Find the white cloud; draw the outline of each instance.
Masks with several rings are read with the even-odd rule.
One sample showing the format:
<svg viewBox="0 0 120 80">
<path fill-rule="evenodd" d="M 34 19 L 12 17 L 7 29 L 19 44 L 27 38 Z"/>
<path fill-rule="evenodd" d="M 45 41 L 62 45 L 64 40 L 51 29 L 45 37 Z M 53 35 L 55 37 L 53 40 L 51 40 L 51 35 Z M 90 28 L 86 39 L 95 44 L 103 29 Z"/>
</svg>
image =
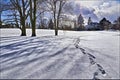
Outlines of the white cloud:
<svg viewBox="0 0 120 80">
<path fill-rule="evenodd" d="M 81 12 L 82 12 L 86 22 L 88 18 L 88 17 L 92 17 L 93 21 L 98 21 L 102 19 L 104 17 L 105 17 L 111 21 L 113 21 L 119 16 L 120 16 L 119 12 L 120 14 L 120 9 L 119 11 L 120 7 L 120 2 L 115 0 L 111 1 L 107 0 L 100 0 L 102 1 L 94 0 L 89 0 L 91 1 L 85 0 L 86 1 L 79 0 L 81 1 L 77 0 L 75 2 L 75 4 L 77 4 L 81 6 L 79 7 Z"/>
<path fill-rule="evenodd" d="M 110 2 L 106 2 L 102 5 L 100 5 L 100 8 L 96 8 L 95 14 L 100 18 L 98 19 L 105 17 L 111 20 L 111 21 L 115 20 L 118 16 L 120 16 L 119 12 L 120 14 L 120 9 L 119 11 L 120 7 L 120 4 L 114 1 L 108 1 Z"/>
<path fill-rule="evenodd" d="M 98 5 L 102 3 L 102 1 L 97 1 L 99 0 L 95 1 L 97 0 L 83 0 L 85 1 L 81 0 L 76 0 L 75 3 L 82 5 L 80 6 L 91 7 L 95 7 L 93 6 Z"/>
</svg>

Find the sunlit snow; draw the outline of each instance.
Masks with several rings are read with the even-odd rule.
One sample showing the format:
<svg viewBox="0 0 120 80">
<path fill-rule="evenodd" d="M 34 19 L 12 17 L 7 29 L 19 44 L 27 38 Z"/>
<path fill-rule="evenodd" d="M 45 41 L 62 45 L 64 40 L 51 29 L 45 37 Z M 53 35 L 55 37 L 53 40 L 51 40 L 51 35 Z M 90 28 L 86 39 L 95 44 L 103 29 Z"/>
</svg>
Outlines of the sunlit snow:
<svg viewBox="0 0 120 80">
<path fill-rule="evenodd" d="M 119 79 L 120 77 L 120 72 L 119 74 L 120 68 L 120 62 L 119 64 L 120 58 L 120 52 L 119 48 L 120 44 L 119 45 L 120 33 L 117 31 L 64 31 L 60 30 L 59 32 L 59 36 L 54 36 L 54 30 L 51 30 L 37 29 L 37 36 L 35 37 L 31 37 L 31 29 L 27 30 L 27 36 L 21 37 L 20 34 L 20 30 L 18 29 L 0 29 L 0 79 L 96 79 L 94 78 L 103 79 Z"/>
</svg>

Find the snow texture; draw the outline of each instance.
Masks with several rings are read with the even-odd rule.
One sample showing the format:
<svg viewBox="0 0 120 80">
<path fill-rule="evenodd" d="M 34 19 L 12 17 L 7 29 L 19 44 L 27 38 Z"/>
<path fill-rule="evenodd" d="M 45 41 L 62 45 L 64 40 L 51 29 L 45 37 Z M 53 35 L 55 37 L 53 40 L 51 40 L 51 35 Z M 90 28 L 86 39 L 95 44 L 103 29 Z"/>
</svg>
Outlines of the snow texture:
<svg viewBox="0 0 120 80">
<path fill-rule="evenodd" d="M 35 37 L 31 37 L 31 31 L 29 28 L 27 31 L 27 36 L 21 37 L 20 34 L 20 30 L 18 29 L 0 29 L 0 79 L 94 79 L 92 80 L 101 79 L 120 79 L 120 72 L 119 74 L 120 68 L 119 70 L 120 66 L 119 60 L 120 62 L 120 58 L 119 51 L 120 53 L 119 45 L 120 47 L 119 41 L 120 37 L 120 33 L 116 31 L 87 31 L 59 31 L 59 36 L 54 36 L 54 31 L 52 30 L 45 30 L 37 29 L 37 36 Z"/>
</svg>

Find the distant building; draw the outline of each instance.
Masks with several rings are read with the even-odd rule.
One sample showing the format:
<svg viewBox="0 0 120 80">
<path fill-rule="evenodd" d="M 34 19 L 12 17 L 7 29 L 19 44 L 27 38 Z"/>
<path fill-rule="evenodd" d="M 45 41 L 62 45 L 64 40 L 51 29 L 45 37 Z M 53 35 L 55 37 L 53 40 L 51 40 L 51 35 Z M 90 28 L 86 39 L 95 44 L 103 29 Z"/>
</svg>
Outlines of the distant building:
<svg viewBox="0 0 120 80">
<path fill-rule="evenodd" d="M 102 30 L 106 30 L 110 29 L 111 25 L 111 22 L 105 18 L 104 18 L 99 22 L 102 29 Z"/>
<path fill-rule="evenodd" d="M 75 30 L 79 31 L 80 30 L 84 30 L 84 20 L 82 15 L 81 14 L 77 17 L 79 18 L 71 18 L 71 16 L 67 15 L 62 15 L 64 16 L 60 19 L 60 23 L 59 28 L 70 30 Z"/>
<path fill-rule="evenodd" d="M 60 24 L 59 28 L 65 29 L 69 30 L 74 28 L 75 27 L 74 24 L 74 20 L 60 20 Z"/>
<path fill-rule="evenodd" d="M 87 30 L 101 30 L 100 27 L 99 23 L 95 22 L 91 22 L 91 23 L 88 24 L 90 25 L 86 25 L 85 28 Z"/>
<path fill-rule="evenodd" d="M 100 24 L 96 22 L 92 22 L 91 17 L 90 18 L 89 16 L 88 23 L 85 27 L 86 30 L 100 30 Z"/>
<path fill-rule="evenodd" d="M 0 25 L 0 28 L 16 28 L 14 24 L 3 24 L 5 25 Z"/>
<path fill-rule="evenodd" d="M 62 18 L 60 18 L 59 27 L 59 29 L 72 30 L 74 29 L 76 22 L 75 18 L 71 18 L 71 16 L 67 15 L 62 15 Z"/>
</svg>

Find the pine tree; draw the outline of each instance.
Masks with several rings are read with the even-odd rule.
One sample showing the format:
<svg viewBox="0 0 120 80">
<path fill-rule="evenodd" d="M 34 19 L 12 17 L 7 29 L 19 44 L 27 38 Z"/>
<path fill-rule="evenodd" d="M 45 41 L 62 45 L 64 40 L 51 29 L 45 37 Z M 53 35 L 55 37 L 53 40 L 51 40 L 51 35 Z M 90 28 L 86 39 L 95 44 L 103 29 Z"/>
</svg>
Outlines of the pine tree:
<svg viewBox="0 0 120 80">
<path fill-rule="evenodd" d="M 53 29 L 53 25 L 54 27 L 52 19 L 50 19 L 49 26 L 50 29 Z"/>
<path fill-rule="evenodd" d="M 90 16 L 88 20 L 88 25 L 90 25 L 92 21 Z"/>
<path fill-rule="evenodd" d="M 80 14 L 78 18 L 78 26 L 79 26 L 78 30 L 83 30 L 84 28 L 84 20 L 81 14 Z"/>
<path fill-rule="evenodd" d="M 118 17 L 116 21 L 115 19 L 113 26 L 112 27 L 112 29 L 119 30 L 120 30 L 120 17 Z"/>
</svg>

